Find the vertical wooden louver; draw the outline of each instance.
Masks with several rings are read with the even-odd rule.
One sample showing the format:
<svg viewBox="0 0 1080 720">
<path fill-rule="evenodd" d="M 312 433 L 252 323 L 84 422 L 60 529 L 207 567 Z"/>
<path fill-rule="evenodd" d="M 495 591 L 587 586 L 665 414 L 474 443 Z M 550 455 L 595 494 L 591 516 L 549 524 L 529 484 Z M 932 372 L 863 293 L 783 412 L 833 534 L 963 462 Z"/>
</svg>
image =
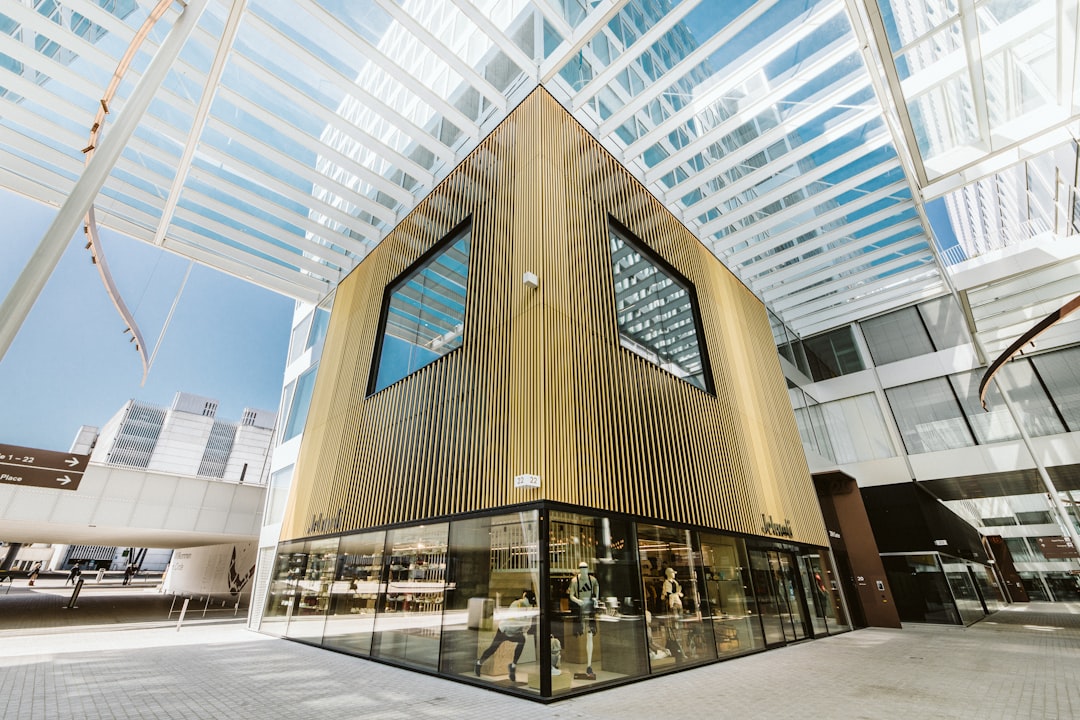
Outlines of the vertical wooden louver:
<svg viewBox="0 0 1080 720">
<path fill-rule="evenodd" d="M 752 534 L 762 534 L 762 516 L 790 522 L 795 541 L 824 546 L 827 542 L 764 307 L 719 261 L 545 92 L 538 88 L 345 279 L 338 288 L 283 529 L 283 539 L 445 516 L 542 499 Z M 385 287 L 464 220 L 471 218 L 472 233 L 463 346 L 380 392 L 366 397 Z M 702 391 L 619 346 L 608 224 L 611 216 L 695 287 L 714 393 Z M 541 489 L 514 489 L 513 477 L 520 474 L 541 475 Z M 539 276 L 538 289 L 522 283 L 525 271 Z M 311 529 L 319 517 L 332 521 Z"/>
</svg>

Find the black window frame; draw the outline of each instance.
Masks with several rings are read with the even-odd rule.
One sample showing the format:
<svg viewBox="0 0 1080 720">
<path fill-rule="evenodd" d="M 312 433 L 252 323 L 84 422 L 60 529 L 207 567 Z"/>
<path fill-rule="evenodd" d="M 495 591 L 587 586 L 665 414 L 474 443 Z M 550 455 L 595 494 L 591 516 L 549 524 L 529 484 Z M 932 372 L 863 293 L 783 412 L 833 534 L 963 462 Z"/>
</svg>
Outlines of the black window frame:
<svg viewBox="0 0 1080 720">
<path fill-rule="evenodd" d="M 463 315 L 462 344 L 463 348 L 465 333 L 464 326 L 467 313 L 472 259 L 471 245 L 473 216 L 469 215 L 454 227 L 386 285 L 383 295 L 366 392 L 365 396 L 370 397 L 411 377 L 424 368 L 443 360 L 462 348 L 454 348 L 445 354 L 381 388 L 377 388 L 377 384 L 383 347 L 386 334 L 385 328 L 389 313 L 392 296 L 411 278 L 413 274 L 455 243 L 468 228 L 470 235 L 470 251 L 467 263 L 465 302 L 465 311 Z"/>
<path fill-rule="evenodd" d="M 673 377 L 702 392 L 715 397 L 716 393 L 709 352 L 700 310 L 696 286 L 671 264 L 616 218 L 609 214 L 605 241 L 608 252 L 608 270 L 611 280 L 612 306 L 615 310 L 614 323 L 616 334 L 616 342 L 621 350 L 645 361 L 667 375 Z M 697 338 L 702 366 L 702 376 L 703 388 L 624 347 L 619 339 L 622 334 L 618 319 L 618 299 L 615 288 L 614 261 L 611 252 L 611 241 L 610 236 L 613 229 L 624 242 L 671 277 L 686 293 L 691 306 L 691 312 Z"/>
</svg>

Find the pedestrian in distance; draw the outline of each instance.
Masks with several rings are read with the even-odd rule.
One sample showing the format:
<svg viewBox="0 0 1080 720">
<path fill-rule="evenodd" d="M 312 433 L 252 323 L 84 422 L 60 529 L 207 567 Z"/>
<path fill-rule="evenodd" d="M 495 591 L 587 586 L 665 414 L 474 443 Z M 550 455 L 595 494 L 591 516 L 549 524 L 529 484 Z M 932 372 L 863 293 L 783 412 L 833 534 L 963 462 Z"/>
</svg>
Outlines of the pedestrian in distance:
<svg viewBox="0 0 1080 720">
<path fill-rule="evenodd" d="M 29 575 L 29 585 L 34 586 L 42 568 L 42 563 L 38 560 L 31 568 Z"/>
<path fill-rule="evenodd" d="M 135 571 L 135 567 L 133 564 L 129 563 L 125 569 L 122 585 L 129 585 L 133 576 Z"/>
<path fill-rule="evenodd" d="M 76 580 L 81 574 L 81 570 L 80 563 L 76 562 L 72 567 L 69 573 L 67 580 L 65 581 L 65 585 L 70 584 L 75 584 Z"/>
</svg>

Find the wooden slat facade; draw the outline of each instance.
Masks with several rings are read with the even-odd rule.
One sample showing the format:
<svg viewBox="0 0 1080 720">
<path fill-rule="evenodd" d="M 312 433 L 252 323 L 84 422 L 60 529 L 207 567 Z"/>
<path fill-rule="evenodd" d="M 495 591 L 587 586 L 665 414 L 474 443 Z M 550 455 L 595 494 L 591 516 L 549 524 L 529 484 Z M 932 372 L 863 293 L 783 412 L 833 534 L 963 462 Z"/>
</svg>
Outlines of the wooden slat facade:
<svg viewBox="0 0 1080 720">
<path fill-rule="evenodd" d="M 532 94 L 343 281 L 338 288 L 282 533 L 283 540 L 413 521 L 545 499 L 619 513 L 761 535 L 763 515 L 792 525 L 793 541 L 825 546 L 827 539 L 787 393 L 765 308 L 719 261 L 541 88 Z M 385 288 L 431 247 L 469 217 L 472 229 L 463 346 L 377 394 L 367 394 Z M 695 286 L 715 395 L 701 391 L 619 346 L 607 217 L 612 216 Z M 541 489 L 514 489 L 513 478 L 522 473 L 542 476 Z M 521 279 L 526 271 L 539 275 L 539 289 L 528 288 Z M 331 518 L 313 533 L 313 520 Z"/>
</svg>

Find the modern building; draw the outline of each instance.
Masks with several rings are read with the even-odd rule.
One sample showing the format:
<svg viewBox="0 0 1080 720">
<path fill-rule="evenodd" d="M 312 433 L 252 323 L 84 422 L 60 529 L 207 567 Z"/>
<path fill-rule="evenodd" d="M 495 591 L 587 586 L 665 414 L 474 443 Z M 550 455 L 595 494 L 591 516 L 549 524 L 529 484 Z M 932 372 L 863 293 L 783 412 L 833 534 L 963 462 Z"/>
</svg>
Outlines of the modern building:
<svg viewBox="0 0 1080 720">
<path fill-rule="evenodd" d="M 77 562 L 85 569 L 123 570 L 131 563 L 148 572 L 165 571 L 174 548 L 220 545 L 250 545 L 252 555 L 261 524 L 277 413 L 245 408 L 238 423 L 217 419 L 217 400 L 178 391 L 167 408 L 130 399 L 101 427 L 81 426 L 70 448 L 70 465 L 75 467 L 64 488 L 0 485 L 0 535 L 15 546 L 11 566 L 24 569 L 39 559 L 51 570 L 65 570 Z"/>
<path fill-rule="evenodd" d="M 1079 563 L 1074 494 L 1080 465 L 1076 315 L 1065 314 L 989 379 L 995 360 L 1030 329 L 1077 298 L 1080 11 L 1077 1 L 914 3 L 906 0 L 389 2 L 353 3 L 190 1 L 155 15 L 140 4 L 24 0 L 4 9 L 0 120 L 11 139 L 0 146 L 0 183 L 62 208 L 42 253 L 58 257 L 96 199 L 99 223 L 296 298 L 298 302 L 259 555 L 252 627 L 544 700 L 844 628 L 907 619 L 972 622 L 1006 599 L 1071 596 Z M 51 268 L 45 260 L 28 268 L 0 313 L 0 349 L 6 347 Z M 596 631 L 575 635 L 573 577 L 603 604 Z M 672 569 L 682 592 L 682 615 L 665 614 L 650 599 Z M 489 641 L 533 623 L 539 635 L 483 653 Z"/>
</svg>

